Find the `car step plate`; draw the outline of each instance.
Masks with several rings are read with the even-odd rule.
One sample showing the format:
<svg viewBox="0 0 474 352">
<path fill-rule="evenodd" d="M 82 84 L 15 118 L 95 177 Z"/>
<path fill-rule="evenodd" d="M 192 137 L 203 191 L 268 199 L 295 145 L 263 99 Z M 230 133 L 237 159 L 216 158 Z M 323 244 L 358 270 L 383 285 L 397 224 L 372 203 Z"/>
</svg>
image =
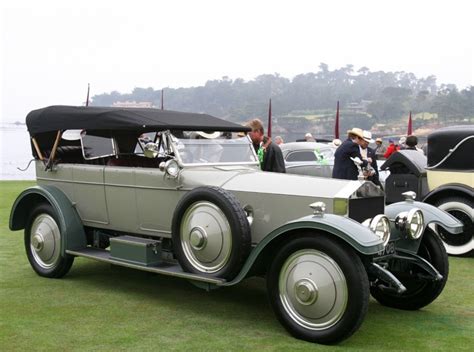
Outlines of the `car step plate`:
<svg viewBox="0 0 474 352">
<path fill-rule="evenodd" d="M 219 286 L 225 283 L 227 280 L 208 277 L 185 272 L 182 269 L 179 264 L 173 264 L 164 262 L 150 266 L 135 264 L 114 259 L 111 258 L 109 251 L 95 248 L 86 248 L 79 250 L 66 250 L 66 253 L 74 256 L 83 257 L 120 266 L 127 267 L 144 271 L 171 276 L 183 278 L 196 281 L 210 283 Z"/>
</svg>

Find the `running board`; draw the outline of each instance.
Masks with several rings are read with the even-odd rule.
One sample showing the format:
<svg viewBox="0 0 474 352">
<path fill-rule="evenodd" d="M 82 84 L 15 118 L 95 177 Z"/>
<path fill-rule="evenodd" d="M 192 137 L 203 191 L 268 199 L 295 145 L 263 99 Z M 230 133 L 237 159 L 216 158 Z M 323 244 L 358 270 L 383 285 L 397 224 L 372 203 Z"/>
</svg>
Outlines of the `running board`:
<svg viewBox="0 0 474 352">
<path fill-rule="evenodd" d="M 175 264 L 163 262 L 156 264 L 147 266 L 123 261 L 111 258 L 109 251 L 95 248 L 87 248 L 79 250 L 66 250 L 66 253 L 74 256 L 83 257 L 120 266 L 126 267 L 159 274 L 177 277 L 219 286 L 223 285 L 227 281 L 223 279 L 213 278 L 184 272 L 179 264 Z"/>
</svg>

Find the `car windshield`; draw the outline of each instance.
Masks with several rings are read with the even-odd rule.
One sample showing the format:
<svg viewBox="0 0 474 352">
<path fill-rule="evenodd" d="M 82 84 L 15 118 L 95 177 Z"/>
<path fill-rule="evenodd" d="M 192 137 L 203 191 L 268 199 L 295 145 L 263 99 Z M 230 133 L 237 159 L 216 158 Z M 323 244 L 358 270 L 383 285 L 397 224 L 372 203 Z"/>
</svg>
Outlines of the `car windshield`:
<svg viewBox="0 0 474 352">
<path fill-rule="evenodd" d="M 329 162 L 333 162 L 334 158 L 334 151 L 330 148 L 317 148 L 309 150 L 301 150 L 291 151 L 286 154 L 285 160 L 288 162 L 315 162 L 319 164 L 324 164 Z"/>
<path fill-rule="evenodd" d="M 252 145 L 248 137 L 226 138 L 219 137 L 217 138 L 206 138 L 201 135 L 213 136 L 209 134 L 192 134 L 187 138 L 175 138 L 175 145 L 183 164 L 254 164 L 258 161 Z"/>
</svg>

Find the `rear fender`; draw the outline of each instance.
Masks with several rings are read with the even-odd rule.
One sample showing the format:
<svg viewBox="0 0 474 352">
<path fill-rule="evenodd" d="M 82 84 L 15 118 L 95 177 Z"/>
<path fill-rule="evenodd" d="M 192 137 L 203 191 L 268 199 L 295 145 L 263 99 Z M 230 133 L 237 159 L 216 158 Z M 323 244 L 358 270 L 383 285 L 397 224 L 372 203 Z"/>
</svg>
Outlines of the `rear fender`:
<svg viewBox="0 0 474 352">
<path fill-rule="evenodd" d="M 453 184 L 446 184 L 436 188 L 426 195 L 424 197 L 422 201 L 429 204 L 433 204 L 440 199 L 453 196 L 466 197 L 471 200 L 474 196 L 473 188 L 463 184 L 451 183 Z"/>
<path fill-rule="evenodd" d="M 61 232 L 63 236 L 63 240 L 61 244 L 61 252 L 64 256 L 66 250 L 75 250 L 87 247 L 87 241 L 82 222 L 76 210 L 73 205 L 63 192 L 53 186 L 36 186 L 27 189 L 20 194 L 15 201 L 12 207 L 9 223 L 10 230 L 15 231 L 20 230 L 25 228 L 31 211 L 38 205 L 42 203 L 48 203 L 53 207 L 57 215 Z"/>
<path fill-rule="evenodd" d="M 250 271 L 257 260 L 264 250 L 286 235 L 290 238 L 294 236 L 298 236 L 297 232 L 307 230 L 315 230 L 324 235 L 333 236 L 342 240 L 363 255 L 374 255 L 383 250 L 384 248 L 382 240 L 373 233 L 370 229 L 351 219 L 333 214 L 325 214 L 322 216 L 307 216 L 288 223 L 273 231 L 260 242 L 252 251 L 239 274 L 232 281 L 222 284 L 222 286 L 231 286 L 243 280 Z"/>
</svg>

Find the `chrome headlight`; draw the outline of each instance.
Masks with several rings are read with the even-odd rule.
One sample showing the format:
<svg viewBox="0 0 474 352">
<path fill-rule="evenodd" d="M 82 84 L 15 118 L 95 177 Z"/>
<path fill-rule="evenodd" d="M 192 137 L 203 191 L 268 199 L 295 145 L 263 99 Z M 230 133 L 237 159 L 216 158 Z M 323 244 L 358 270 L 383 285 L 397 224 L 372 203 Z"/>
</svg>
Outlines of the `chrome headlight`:
<svg viewBox="0 0 474 352">
<path fill-rule="evenodd" d="M 423 214 L 421 210 L 415 209 L 413 209 L 408 212 L 407 218 L 408 226 L 408 235 L 413 239 L 417 239 L 422 235 L 424 226 L 424 219 Z"/>
<path fill-rule="evenodd" d="M 383 242 L 383 245 L 386 246 L 386 245 L 390 239 L 390 223 L 388 218 L 384 215 L 376 215 L 370 222 L 368 226 Z"/>
<path fill-rule="evenodd" d="M 414 240 L 418 239 L 422 235 L 424 227 L 424 219 L 422 211 L 418 209 L 414 208 L 407 212 L 403 212 L 397 215 L 395 221 L 396 227 L 402 231 L 410 238 Z"/>
</svg>

